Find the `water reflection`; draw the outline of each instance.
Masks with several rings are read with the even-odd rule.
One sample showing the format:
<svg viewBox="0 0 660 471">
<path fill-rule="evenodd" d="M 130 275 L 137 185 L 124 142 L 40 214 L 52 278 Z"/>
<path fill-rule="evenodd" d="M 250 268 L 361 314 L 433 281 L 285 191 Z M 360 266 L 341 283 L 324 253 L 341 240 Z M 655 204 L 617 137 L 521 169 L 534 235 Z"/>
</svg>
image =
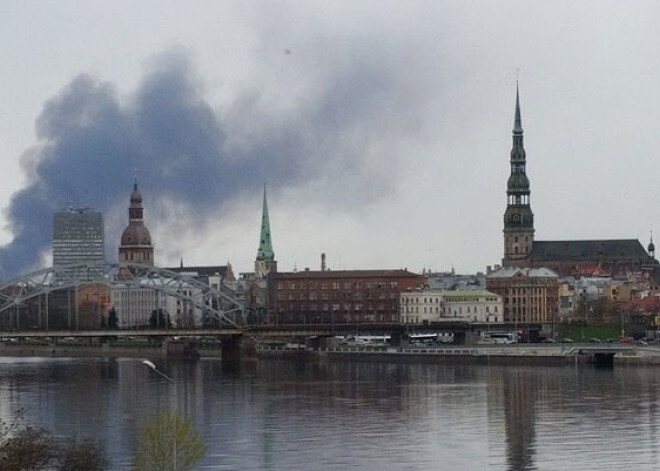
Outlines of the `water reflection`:
<svg viewBox="0 0 660 471">
<path fill-rule="evenodd" d="M 311 468 L 322 470 L 364 469 L 369 470 L 408 469 L 517 470 L 606 470 L 631 467 L 640 470 L 659 469 L 658 397 L 659 371 L 651 368 L 601 370 L 566 367 L 533 368 L 340 362 L 312 363 L 267 360 L 235 372 L 223 371 L 220 361 L 158 362 L 158 366 L 176 381 L 173 385 L 132 359 L 53 359 L 43 360 L 0 358 L 0 418 L 11 419 L 18 408 L 25 407 L 27 420 L 57 433 L 103 440 L 113 460 L 113 469 L 130 469 L 141 422 L 159 410 L 176 409 L 194 421 L 207 440 L 208 452 L 198 469 L 254 469 L 281 470 Z"/>
</svg>

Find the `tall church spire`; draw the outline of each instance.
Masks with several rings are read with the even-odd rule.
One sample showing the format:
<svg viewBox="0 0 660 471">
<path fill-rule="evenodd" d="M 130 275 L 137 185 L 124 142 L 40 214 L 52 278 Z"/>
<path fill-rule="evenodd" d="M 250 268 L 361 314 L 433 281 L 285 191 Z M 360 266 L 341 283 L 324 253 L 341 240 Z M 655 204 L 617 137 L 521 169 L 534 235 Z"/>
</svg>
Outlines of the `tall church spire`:
<svg viewBox="0 0 660 471">
<path fill-rule="evenodd" d="M 255 275 L 258 280 L 262 280 L 267 279 L 269 274 L 277 272 L 277 263 L 275 260 L 275 256 L 272 245 L 270 227 L 267 199 L 265 183 L 264 185 L 262 217 L 262 220 L 259 246 L 255 263 Z"/>
<path fill-rule="evenodd" d="M 257 260 L 269 261 L 273 261 L 275 257 L 272 245 L 267 201 L 266 188 L 264 183 L 263 202 L 262 219 L 260 239 L 260 243 L 257 255 Z"/>
<path fill-rule="evenodd" d="M 507 206 L 504 217 L 504 251 L 503 266 L 520 266 L 525 265 L 531 255 L 534 235 L 533 216 L 530 203 L 530 183 L 526 173 L 526 153 L 524 147 L 518 84 L 516 82 L 516 98 L 514 124 L 512 136 L 513 142 L 510 158 L 511 173 L 507 182 Z"/>
<path fill-rule="evenodd" d="M 522 126 L 521 123 L 521 117 L 519 101 L 519 92 L 518 83 L 516 83 L 516 96 L 515 115 L 513 132 L 516 133 L 522 134 L 523 132 Z"/>
</svg>

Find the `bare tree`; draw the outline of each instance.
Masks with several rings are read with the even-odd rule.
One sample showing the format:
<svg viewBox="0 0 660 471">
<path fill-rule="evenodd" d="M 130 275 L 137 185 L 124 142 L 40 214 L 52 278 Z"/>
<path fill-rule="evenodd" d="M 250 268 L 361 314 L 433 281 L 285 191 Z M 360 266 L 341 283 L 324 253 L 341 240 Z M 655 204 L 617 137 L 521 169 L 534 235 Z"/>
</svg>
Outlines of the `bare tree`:
<svg viewBox="0 0 660 471">
<path fill-rule="evenodd" d="M 205 444 L 199 434 L 194 428 L 192 422 L 175 412 L 168 412 L 159 414 L 143 425 L 138 445 L 135 467 L 136 471 L 191 471 L 195 465 L 205 454 Z"/>
</svg>

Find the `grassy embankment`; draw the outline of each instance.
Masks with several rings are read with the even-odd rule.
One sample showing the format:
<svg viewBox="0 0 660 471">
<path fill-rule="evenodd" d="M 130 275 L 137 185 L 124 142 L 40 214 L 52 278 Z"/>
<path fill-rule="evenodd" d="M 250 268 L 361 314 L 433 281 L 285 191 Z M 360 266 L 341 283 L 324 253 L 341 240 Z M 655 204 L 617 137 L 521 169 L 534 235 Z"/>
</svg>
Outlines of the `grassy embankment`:
<svg viewBox="0 0 660 471">
<path fill-rule="evenodd" d="M 579 342 L 583 341 L 587 342 L 591 339 L 597 339 L 601 340 L 610 339 L 619 339 L 621 336 L 621 326 L 612 324 L 602 324 L 598 325 L 587 325 L 583 326 L 577 325 L 560 325 L 558 338 L 569 338 L 575 342 Z M 636 336 L 643 335 L 643 331 L 638 331 L 637 326 L 624 326 L 624 336 Z"/>
</svg>

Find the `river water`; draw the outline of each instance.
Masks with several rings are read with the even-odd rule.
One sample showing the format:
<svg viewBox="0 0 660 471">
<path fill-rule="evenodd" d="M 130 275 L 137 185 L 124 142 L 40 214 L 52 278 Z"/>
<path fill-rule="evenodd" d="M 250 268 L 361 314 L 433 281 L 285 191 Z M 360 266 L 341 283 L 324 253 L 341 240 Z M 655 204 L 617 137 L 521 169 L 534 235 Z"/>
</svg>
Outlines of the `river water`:
<svg viewBox="0 0 660 471">
<path fill-rule="evenodd" d="M 24 408 L 23 420 L 57 434 L 102 440 L 112 460 L 112 470 L 131 469 L 140 424 L 160 410 L 177 409 L 193 421 L 206 440 L 207 454 L 195 469 L 204 470 L 554 470 L 660 470 L 660 368 L 620 367 L 599 370 L 588 366 L 538 367 L 363 363 L 355 362 L 307 363 L 268 359 L 238 372 L 225 372 L 219 360 L 203 359 L 196 362 L 157 361 L 158 366 L 176 380 L 173 385 L 134 359 L 53 359 L 0 357 L 0 418 L 11 421 L 17 409 Z"/>
</svg>

